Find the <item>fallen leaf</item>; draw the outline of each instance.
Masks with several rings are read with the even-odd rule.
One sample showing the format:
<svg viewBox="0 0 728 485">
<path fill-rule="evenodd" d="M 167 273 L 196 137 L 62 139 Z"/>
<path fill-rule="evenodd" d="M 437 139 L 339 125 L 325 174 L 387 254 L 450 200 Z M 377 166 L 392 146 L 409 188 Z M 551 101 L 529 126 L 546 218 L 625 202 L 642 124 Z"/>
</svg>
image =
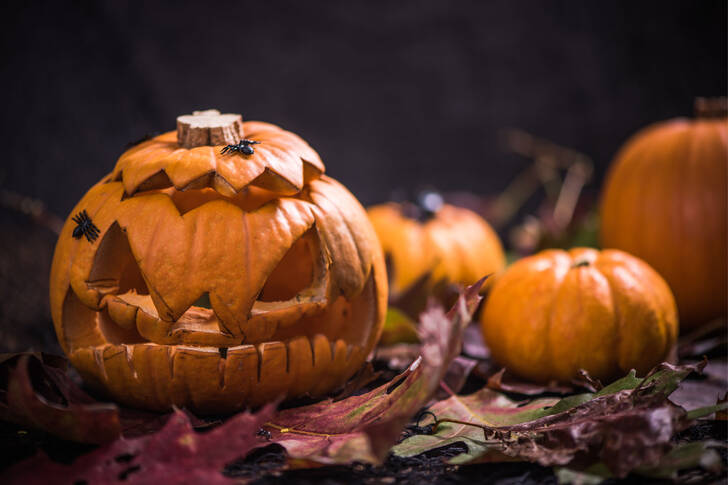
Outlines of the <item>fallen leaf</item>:
<svg viewBox="0 0 728 485">
<path fill-rule="evenodd" d="M 205 433 L 195 432 L 189 417 L 181 411 L 176 411 L 161 430 L 155 433 L 132 439 L 121 438 L 79 458 L 70 465 L 65 465 L 54 462 L 42 454 L 11 467 L 1 478 L 3 483 L 28 485 L 53 483 L 64 484 L 103 484 L 204 483 L 208 485 L 236 483 L 220 473 L 225 465 L 243 456 L 259 444 L 257 433 L 263 423 L 273 415 L 276 405 L 270 403 L 256 414 L 240 413 L 223 424 Z"/>
<path fill-rule="evenodd" d="M 455 442 L 463 442 L 468 448 L 468 452 L 451 459 L 452 463 L 461 464 L 479 461 L 500 461 L 508 457 L 535 462 L 545 466 L 569 464 L 576 456 L 590 456 L 592 460 L 603 462 L 615 476 L 622 477 L 638 467 L 654 467 L 672 450 L 671 437 L 691 423 L 694 418 L 716 411 L 720 405 L 689 412 L 666 399 L 689 373 L 702 370 L 703 363 L 679 366 L 663 363 L 641 380 L 633 372 L 597 392 L 574 395 L 562 399 L 544 398 L 526 402 L 516 402 L 488 388 L 469 396 L 453 396 L 429 408 L 438 418 L 435 434 L 412 436 L 393 448 L 397 456 L 411 456 Z"/>
<path fill-rule="evenodd" d="M 458 299 L 454 307 L 446 314 L 441 306 L 431 306 L 421 316 L 418 328 L 421 345 L 421 356 L 403 373 L 389 383 L 360 396 L 353 396 L 337 402 L 329 400 L 307 406 L 283 410 L 263 426 L 270 434 L 264 444 L 276 443 L 284 447 L 291 459 L 291 466 L 306 467 L 315 464 L 327 464 L 359 462 L 380 463 L 392 446 L 399 438 L 404 427 L 415 414 L 430 401 L 452 361 L 460 352 L 463 332 L 480 300 L 478 293 L 482 281 L 470 287 Z"/>
<path fill-rule="evenodd" d="M 479 360 L 484 360 L 490 358 L 490 350 L 484 343 L 480 326 L 477 322 L 468 326 L 464 332 L 463 349 L 463 354 L 471 358 Z"/>
<path fill-rule="evenodd" d="M 118 406 L 110 403 L 99 403 L 81 390 L 66 374 L 65 359 L 41 354 L 17 354 L 10 356 L 4 356 L 0 365 L 0 419 L 20 425 L 41 429 L 62 438 L 85 443 L 104 443 L 112 440 L 121 435 L 122 429 Z"/>
<path fill-rule="evenodd" d="M 342 390 L 332 398 L 336 401 L 344 399 L 358 393 L 368 385 L 380 378 L 382 371 L 375 371 L 370 361 L 367 361 L 360 369 L 344 386 Z"/>
<path fill-rule="evenodd" d="M 395 307 L 390 307 L 387 311 L 384 327 L 378 345 L 383 346 L 387 346 L 399 343 L 416 343 L 419 341 L 415 322 L 407 315 Z"/>
<path fill-rule="evenodd" d="M 720 447 L 725 448 L 725 444 L 717 441 L 697 441 L 699 442 L 681 443 L 676 445 L 660 459 L 658 464 L 652 468 L 644 467 L 635 469 L 632 473 L 652 478 L 674 480 L 678 478 L 678 471 L 700 468 L 716 477 L 724 468 L 721 458 L 715 448 Z M 600 462 L 591 465 L 582 470 L 565 467 L 556 467 L 554 472 L 560 484 L 587 485 L 596 485 L 614 477 L 607 466 Z"/>
<path fill-rule="evenodd" d="M 507 368 L 502 368 L 498 371 L 487 378 L 487 387 L 491 389 L 501 391 L 533 396 L 546 393 L 565 395 L 575 391 L 574 387 L 553 382 L 543 385 L 521 380 L 507 372 Z"/>
<path fill-rule="evenodd" d="M 442 387 L 448 389 L 439 389 L 436 395 L 437 400 L 446 399 L 451 394 L 459 392 L 464 386 L 470 375 L 477 365 L 478 361 L 467 357 L 457 356 L 450 364 L 442 380 Z"/>
<path fill-rule="evenodd" d="M 723 356 L 728 345 L 728 336 L 725 331 L 727 321 L 723 318 L 718 318 L 699 327 L 680 337 L 677 344 L 677 354 L 681 359 L 692 357 L 701 357 L 714 351 L 723 350 Z"/>
<path fill-rule="evenodd" d="M 108 443 L 121 436 L 129 438 L 143 435 L 161 429 L 172 414 L 162 414 L 121 407 L 113 403 L 98 401 L 80 389 L 67 372 L 68 362 L 64 357 L 42 353 L 18 353 L 0 355 L 0 420 L 11 422 L 20 426 L 38 429 L 61 438 L 81 443 L 98 444 Z M 203 427 L 212 424 L 189 415 L 194 427 Z"/>
<path fill-rule="evenodd" d="M 402 343 L 384 347 L 377 347 L 374 351 L 372 359 L 385 363 L 388 368 L 399 371 L 406 369 L 420 354 L 421 345 L 417 344 L 409 344 Z"/>
</svg>

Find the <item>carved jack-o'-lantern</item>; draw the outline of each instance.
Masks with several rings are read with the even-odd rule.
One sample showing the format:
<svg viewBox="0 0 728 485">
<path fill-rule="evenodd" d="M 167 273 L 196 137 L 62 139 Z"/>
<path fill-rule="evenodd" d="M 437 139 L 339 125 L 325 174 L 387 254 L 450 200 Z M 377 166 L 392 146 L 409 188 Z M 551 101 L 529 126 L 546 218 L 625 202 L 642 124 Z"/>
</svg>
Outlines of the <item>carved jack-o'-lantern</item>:
<svg viewBox="0 0 728 485">
<path fill-rule="evenodd" d="M 386 307 L 387 284 L 382 252 L 362 206 L 341 184 L 323 175 L 324 166 L 316 152 L 298 136 L 267 123 L 242 121 L 240 115 L 222 115 L 213 110 L 179 117 L 177 133 L 168 132 L 127 150 L 119 159 L 114 170 L 83 197 L 64 226 L 55 251 L 50 284 L 52 316 L 61 346 L 87 382 L 125 404 L 159 411 L 177 404 L 204 413 L 230 412 L 247 406 L 256 406 L 280 396 L 322 395 L 343 384 L 361 365 L 380 334 Z"/>
</svg>

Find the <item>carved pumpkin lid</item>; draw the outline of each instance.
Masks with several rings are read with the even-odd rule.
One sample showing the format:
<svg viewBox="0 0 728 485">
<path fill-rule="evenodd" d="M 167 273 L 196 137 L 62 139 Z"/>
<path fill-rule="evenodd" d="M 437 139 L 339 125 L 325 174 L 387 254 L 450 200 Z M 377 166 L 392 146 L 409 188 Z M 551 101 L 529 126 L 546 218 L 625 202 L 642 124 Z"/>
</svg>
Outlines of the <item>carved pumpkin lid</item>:
<svg viewBox="0 0 728 485">
<path fill-rule="evenodd" d="M 249 186 L 259 187 L 283 195 L 292 195 L 298 193 L 312 180 L 319 178 L 325 172 L 325 167 L 317 153 L 299 136 L 272 124 L 253 121 L 244 123 L 240 114 L 221 114 L 216 110 L 207 110 L 177 117 L 177 132 L 167 132 L 134 146 L 120 156 L 109 180 L 121 181 L 128 196 L 138 192 L 173 187 L 178 190 L 197 189 L 209 187 L 226 196 L 232 196 Z M 225 150 L 228 145 L 234 146 Z"/>
</svg>

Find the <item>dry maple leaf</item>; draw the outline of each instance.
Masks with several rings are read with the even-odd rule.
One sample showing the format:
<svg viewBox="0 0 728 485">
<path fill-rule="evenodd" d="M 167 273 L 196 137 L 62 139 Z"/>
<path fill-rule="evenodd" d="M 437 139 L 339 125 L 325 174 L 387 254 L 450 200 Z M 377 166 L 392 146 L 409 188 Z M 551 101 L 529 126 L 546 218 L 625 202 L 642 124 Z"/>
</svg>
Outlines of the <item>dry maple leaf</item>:
<svg viewBox="0 0 728 485">
<path fill-rule="evenodd" d="M 83 483 L 87 485 L 112 484 L 204 483 L 210 485 L 235 483 L 235 480 L 225 477 L 221 473 L 225 465 L 243 456 L 259 443 L 255 436 L 262 424 L 272 416 L 276 404 L 269 404 L 256 414 L 240 413 L 222 425 L 206 433 L 196 433 L 188 416 L 180 411 L 175 412 L 162 429 L 155 433 L 133 439 L 119 439 L 79 458 L 70 465 L 59 464 L 40 454 L 9 469 L 0 479 L 3 483 L 28 485 L 53 483 L 62 484 L 72 484 Z"/>
<path fill-rule="evenodd" d="M 690 425 L 694 418 L 714 412 L 719 406 L 688 411 L 666 399 L 689 373 L 702 370 L 704 363 L 676 366 L 663 363 L 642 379 L 636 377 L 634 372 L 593 394 L 579 394 L 562 399 L 544 398 L 521 404 L 487 388 L 469 396 L 456 395 L 429 408 L 439 420 L 434 435 L 414 435 L 393 448 L 397 456 L 411 456 L 456 442 L 464 442 L 469 451 L 454 458 L 453 463 L 463 463 L 517 459 L 536 462 L 544 466 L 569 464 L 576 456 L 588 456 L 605 464 L 615 476 L 623 477 L 633 469 L 658 466 L 662 458 L 673 448 L 671 441 L 674 434 Z"/>
<path fill-rule="evenodd" d="M 360 396 L 353 396 L 337 402 L 329 400 L 307 406 L 281 411 L 263 428 L 271 433 L 262 444 L 277 443 L 285 448 L 290 458 L 292 466 L 309 466 L 313 463 L 326 464 L 359 462 L 380 463 L 390 449 L 397 441 L 406 424 L 433 396 L 453 359 L 460 353 L 463 332 L 480 300 L 478 293 L 483 279 L 462 294 L 453 308 L 446 314 L 440 306 L 431 306 L 421 315 L 418 330 L 422 344 L 421 355 L 408 369 L 389 383 Z"/>
</svg>

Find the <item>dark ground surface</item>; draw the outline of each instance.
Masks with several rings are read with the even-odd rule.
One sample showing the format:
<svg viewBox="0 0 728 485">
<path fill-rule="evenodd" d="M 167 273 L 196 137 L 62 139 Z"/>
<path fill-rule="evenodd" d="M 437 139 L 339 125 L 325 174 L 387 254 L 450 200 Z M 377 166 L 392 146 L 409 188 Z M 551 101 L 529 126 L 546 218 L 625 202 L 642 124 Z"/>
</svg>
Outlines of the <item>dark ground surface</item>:
<svg viewBox="0 0 728 485">
<path fill-rule="evenodd" d="M 275 444 L 255 451 L 245 458 L 229 464 L 224 473 L 229 477 L 249 480 L 256 484 L 289 483 L 312 484 L 343 484 L 398 483 L 418 485 L 425 483 L 449 484 L 488 483 L 507 485 L 556 484 L 557 480 L 552 469 L 529 463 L 498 463 L 461 466 L 449 465 L 445 461 L 467 450 L 464 444 L 456 443 L 415 457 L 405 458 L 390 456 L 382 466 L 355 464 L 351 466 L 328 466 L 310 469 L 285 470 L 285 453 L 283 448 Z M 45 433 L 0 422 L 0 470 L 31 456 L 40 449 L 58 462 L 69 463 L 82 454 L 94 449 L 94 445 L 83 445 L 58 439 Z M 728 425 L 723 421 L 703 421 L 678 435 L 675 439 L 682 441 L 715 440 L 726 441 L 728 437 Z M 691 469 L 680 473 L 679 483 L 724 483 L 728 479 L 725 474 L 717 476 L 700 469 Z M 632 476 L 622 480 L 607 480 L 603 484 L 655 484 L 672 482 L 637 476 Z M 728 457 L 724 448 L 719 448 L 724 463 L 728 463 Z"/>
</svg>

